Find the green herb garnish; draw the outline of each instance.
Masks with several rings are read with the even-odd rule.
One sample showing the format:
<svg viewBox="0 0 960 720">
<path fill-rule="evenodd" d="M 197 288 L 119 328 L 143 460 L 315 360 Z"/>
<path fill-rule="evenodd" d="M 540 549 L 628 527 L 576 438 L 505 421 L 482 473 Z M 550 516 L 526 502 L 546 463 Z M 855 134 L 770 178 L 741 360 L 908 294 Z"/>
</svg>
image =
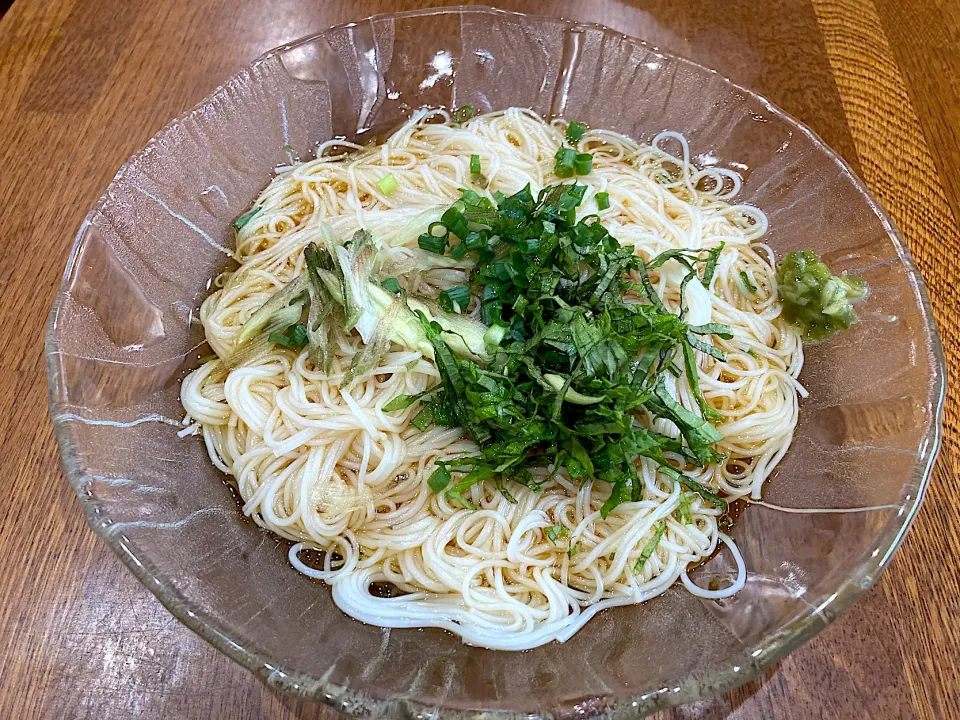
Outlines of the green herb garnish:
<svg viewBox="0 0 960 720">
<path fill-rule="evenodd" d="M 307 346 L 309 361 L 324 372 L 330 373 L 331 348 L 344 338 L 343 333 L 356 330 L 364 341 L 340 383 L 344 387 L 373 371 L 394 342 L 433 360 L 433 346 L 416 310 L 441 328 L 448 351 L 484 363 L 490 360 L 487 349 L 491 329 L 474 319 L 443 310 L 428 299 L 405 294 L 395 278 L 381 278 L 375 274 L 379 264 L 377 243 L 368 231 L 358 230 L 349 241 L 343 242 L 330 227 L 321 221 L 316 225 L 317 241 L 308 243 L 303 251 L 305 271 L 270 296 L 242 327 L 232 353 L 220 361 L 216 377 L 224 377 L 227 372 L 264 356 L 274 344 L 300 350 Z M 440 243 L 435 250 L 441 253 L 449 235 L 443 223 L 431 222 L 422 238 Z M 413 420 L 426 426 L 435 420 L 442 422 L 446 417 L 432 411 Z M 435 260 L 425 259 L 417 266 L 424 270 L 437 267 Z M 431 210 L 430 219 L 437 217 Z"/>
<path fill-rule="evenodd" d="M 606 192 L 598 192 L 595 197 L 598 208 L 601 211 L 608 209 L 610 206 L 609 194 Z"/>
<path fill-rule="evenodd" d="M 418 245 L 421 249 L 438 254 L 443 254 L 448 241 L 446 236 L 438 237 L 426 232 L 418 237 Z"/>
<path fill-rule="evenodd" d="M 503 480 L 502 476 L 498 476 L 494 478 L 495 482 L 497 488 L 501 494 L 509 503 L 513 504 L 517 504 L 516 500 L 513 496 L 507 489 Z"/>
<path fill-rule="evenodd" d="M 308 344 L 307 328 L 304 323 L 296 323 L 287 328 L 284 332 L 271 332 L 268 337 L 268 342 L 299 351 L 303 349 Z"/>
<path fill-rule="evenodd" d="M 236 218 L 230 225 L 237 231 L 241 230 L 244 226 L 248 224 L 251 219 L 260 212 L 261 208 L 259 207 L 255 207 Z"/>
<path fill-rule="evenodd" d="M 560 178 L 568 178 L 573 176 L 575 172 L 576 162 L 578 154 L 575 149 L 561 146 L 555 155 L 554 174 Z"/>
<path fill-rule="evenodd" d="M 482 172 L 480 157 L 476 154 L 471 154 L 470 159 L 470 165 L 471 179 L 472 183 L 478 186 L 482 189 L 486 189 L 490 183 L 487 178 Z"/>
<path fill-rule="evenodd" d="M 390 412 L 405 409 L 411 406 L 413 403 L 432 392 L 432 390 L 429 390 L 413 395 L 402 394 L 395 397 L 382 407 L 384 412 Z"/>
<path fill-rule="evenodd" d="M 592 169 L 593 156 L 589 153 L 577 153 L 575 157 L 574 167 L 575 171 L 578 176 L 588 175 Z"/>
<path fill-rule="evenodd" d="M 452 118 L 455 123 L 463 123 L 471 119 L 474 114 L 474 110 L 473 106 L 468 104 L 469 105 L 463 105 L 453 111 Z"/>
<path fill-rule="evenodd" d="M 578 142 L 587 131 L 587 127 L 583 124 L 579 122 L 574 121 L 569 123 L 566 132 L 566 138 L 569 143 L 574 144 Z"/>
<path fill-rule="evenodd" d="M 452 477 L 450 473 L 445 466 L 441 465 L 429 476 L 428 485 L 434 493 L 440 493 L 448 486 L 451 481 Z"/>
<path fill-rule="evenodd" d="M 435 419 L 432 406 L 427 405 L 411 420 L 411 424 L 419 430 L 424 432 L 431 424 L 435 423 Z"/>
<path fill-rule="evenodd" d="M 529 469 L 549 465 L 565 468 L 574 480 L 592 479 L 611 488 L 601 513 L 605 517 L 622 503 L 640 501 L 644 486 L 636 466 L 641 456 L 653 460 L 662 474 L 721 508 L 726 504 L 716 494 L 676 469 L 666 457 L 679 457 L 693 467 L 715 462 L 722 457 L 713 446 L 722 438 L 708 421 L 718 414 L 705 402 L 697 382 L 696 351 L 723 358 L 709 338 L 732 339 L 731 328 L 720 324 L 692 326 L 666 309 L 649 276 L 665 264 L 678 261 L 687 271 L 685 282 L 709 283 L 721 249 L 667 251 L 646 263 L 629 247 L 621 246 L 593 216 L 577 222 L 576 213 L 588 188 L 574 183 L 547 187 L 535 198 L 528 187 L 509 197 L 497 192 L 492 199 L 468 190 L 442 216 L 443 238 L 428 232 L 418 239 L 422 249 L 475 261 L 469 285 L 446 289 L 438 301 L 453 313 L 476 301 L 487 330 L 483 338 L 490 358 L 482 363 L 451 350 L 451 334 L 423 313 L 418 313 L 442 380 L 418 417 L 429 411 L 423 422 L 462 427 L 481 448 L 476 455 L 438 462 L 449 475 L 434 473 L 430 485 L 469 507 L 470 487 L 490 479 L 501 487 L 506 478 L 539 489 Z M 665 377 L 685 373 L 698 407 L 685 409 L 668 389 Z M 669 420 L 681 430 L 679 439 L 648 430 L 640 421 L 646 413 Z"/>
<path fill-rule="evenodd" d="M 384 289 L 392 293 L 397 294 L 401 292 L 401 286 L 397 278 L 392 277 L 388 277 L 382 281 L 382 285 Z"/>
<path fill-rule="evenodd" d="M 754 283 L 751 280 L 748 274 L 744 271 L 740 271 L 739 276 L 744 287 L 749 294 L 756 294 L 758 289 Z"/>
<path fill-rule="evenodd" d="M 807 341 L 821 341 L 859 321 L 853 307 L 853 303 L 865 298 L 868 292 L 867 284 L 860 278 L 843 273 L 836 275 L 810 250 L 786 254 L 777 269 L 778 292 L 783 305 L 783 316 L 801 331 Z"/>
<path fill-rule="evenodd" d="M 567 536 L 568 532 L 566 527 L 561 525 L 552 525 L 545 528 L 545 534 L 552 544 L 556 544 L 556 542 L 559 538 L 563 538 Z"/>
<path fill-rule="evenodd" d="M 640 556 L 633 569 L 634 574 L 639 574 L 648 560 L 652 557 L 664 534 L 666 529 L 666 521 L 661 520 L 658 524 L 655 532 L 653 536 L 642 551 Z"/>
<path fill-rule="evenodd" d="M 469 305 L 471 297 L 468 285 L 458 285 L 441 291 L 439 298 L 439 303 L 442 309 L 448 312 L 459 313 Z"/>
</svg>

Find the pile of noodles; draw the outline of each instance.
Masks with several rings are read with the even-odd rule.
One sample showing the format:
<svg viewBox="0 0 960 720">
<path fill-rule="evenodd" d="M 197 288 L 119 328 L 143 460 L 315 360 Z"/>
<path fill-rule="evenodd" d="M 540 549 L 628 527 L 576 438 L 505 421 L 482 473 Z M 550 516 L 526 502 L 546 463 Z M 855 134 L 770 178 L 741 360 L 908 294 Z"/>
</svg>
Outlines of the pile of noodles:
<svg viewBox="0 0 960 720">
<path fill-rule="evenodd" d="M 435 461 L 477 450 L 459 428 L 431 427 L 422 433 L 409 423 L 418 406 L 385 414 L 382 407 L 398 394 L 420 392 L 440 380 L 436 366 L 418 353 L 394 345 L 376 370 L 345 388 L 339 385 L 361 343 L 356 332 L 340 343 L 329 375 L 309 363 L 306 353 L 278 347 L 262 359 L 218 377 L 216 357 L 190 374 L 181 386 L 188 434 L 200 429 L 213 463 L 236 480 L 245 513 L 261 526 L 294 542 L 289 559 L 300 572 L 329 583 L 339 608 L 362 621 L 388 627 L 443 627 L 469 643 L 497 649 L 524 649 L 570 637 L 600 609 L 651 599 L 678 581 L 701 597 L 726 597 L 742 588 L 746 571 L 735 545 L 719 528 L 720 510 L 639 461 L 644 485 L 640 502 L 623 502 L 604 520 L 599 511 L 611 489 L 607 482 L 572 483 L 561 469 L 539 492 L 508 481 L 514 505 L 490 482 L 470 489 L 477 510 L 466 509 L 426 486 Z M 576 180 L 589 186 L 579 216 L 597 213 L 596 192 L 609 192 L 610 207 L 599 214 L 611 234 L 647 260 L 669 248 L 710 248 L 725 242 L 710 288 L 689 282 L 684 299 L 690 324 L 725 323 L 735 330 L 733 340 L 713 339 L 727 356 L 722 362 L 698 352 L 700 384 L 707 402 L 719 412 L 725 463 L 690 470 L 691 477 L 729 499 L 760 496 L 762 485 L 787 450 L 796 424 L 802 349 L 799 337 L 780 316 L 772 250 L 761 242 L 767 219 L 757 208 L 730 202 L 740 189 L 740 176 L 726 169 L 694 167 L 684 137 L 668 131 L 646 146 L 607 130 L 589 130 L 576 145 L 594 155 L 593 172 Z M 322 218 L 344 238 L 365 227 L 382 243 L 385 262 L 404 268 L 418 242 L 408 225 L 426 209 L 450 205 L 471 182 L 470 155 L 479 155 L 492 192 L 514 193 L 529 183 L 534 192 L 559 180 L 551 173 L 564 124 L 549 124 L 529 110 L 512 108 L 455 124 L 444 110 L 421 111 L 380 146 L 366 147 L 335 140 L 320 145 L 316 160 L 283 168 L 254 204 L 260 209 L 237 235 L 238 270 L 220 276 L 200 312 L 207 340 L 219 358 L 228 356 L 245 321 L 276 291 L 302 272 L 310 223 Z M 723 540 L 739 568 L 718 591 L 700 588 L 687 577 L 687 568 L 711 555 Z M 651 275 L 668 309 L 677 312 L 684 267 L 670 262 Z M 466 279 L 462 269 L 408 269 L 425 293 Z M 635 575 L 635 564 L 662 520 L 667 528 L 651 557 Z M 682 374 L 669 388 L 687 409 L 699 410 Z M 391 172 L 398 188 L 386 197 L 376 183 Z M 656 420 L 656 431 L 678 435 L 670 421 Z M 394 596 L 370 592 L 373 583 L 393 586 Z M 559 524 L 567 532 L 553 541 L 544 530 Z M 688 523 L 680 509 L 682 491 L 690 502 Z M 321 550 L 322 563 L 310 562 L 306 549 Z M 544 467 L 538 477 L 545 481 L 554 468 Z"/>
</svg>

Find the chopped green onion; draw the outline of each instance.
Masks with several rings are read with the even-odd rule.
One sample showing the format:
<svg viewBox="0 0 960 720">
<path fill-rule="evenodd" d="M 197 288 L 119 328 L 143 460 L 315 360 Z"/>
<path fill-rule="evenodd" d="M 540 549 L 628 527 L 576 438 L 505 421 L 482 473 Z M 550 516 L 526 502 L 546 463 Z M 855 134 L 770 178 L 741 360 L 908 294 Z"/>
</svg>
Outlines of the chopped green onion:
<svg viewBox="0 0 960 720">
<path fill-rule="evenodd" d="M 418 245 L 420 249 L 442 255 L 447 245 L 447 237 L 436 237 L 430 234 L 421 234 L 418 238 Z"/>
<path fill-rule="evenodd" d="M 577 153 L 575 156 L 574 167 L 576 174 L 581 176 L 584 175 L 588 175 L 592 169 L 593 156 L 589 153 Z"/>
<path fill-rule="evenodd" d="M 750 279 L 749 275 L 744 271 L 740 271 L 739 276 L 745 288 L 749 294 L 755 294 L 758 289 Z"/>
<path fill-rule="evenodd" d="M 439 303 L 442 309 L 448 312 L 459 313 L 469 305 L 470 301 L 470 292 L 468 286 L 461 284 L 441 291 L 439 298 Z"/>
<path fill-rule="evenodd" d="M 401 286 L 397 278 L 390 277 L 383 280 L 382 284 L 383 288 L 387 290 L 392 293 L 397 294 L 401 292 Z"/>
<path fill-rule="evenodd" d="M 448 229 L 440 222 L 432 222 L 428 227 L 427 233 L 435 237 L 441 238 L 446 236 L 448 233 Z"/>
<path fill-rule="evenodd" d="M 560 147 L 555 155 L 555 162 L 554 173 L 561 178 L 568 178 L 573 176 L 577 154 L 574 149 L 565 147 Z"/>
<path fill-rule="evenodd" d="M 606 192 L 598 192 L 596 195 L 596 200 L 598 208 L 601 211 L 608 209 L 610 206 L 609 194 Z"/>
<path fill-rule="evenodd" d="M 566 137 L 567 141 L 573 144 L 579 141 L 587 131 L 587 129 L 585 125 L 579 122 L 574 121 L 569 124 L 566 131 Z"/>
<path fill-rule="evenodd" d="M 473 106 L 468 104 L 455 109 L 452 115 L 453 121 L 456 123 L 462 123 L 471 119 L 474 114 L 474 110 Z"/>
<path fill-rule="evenodd" d="M 483 189 L 487 188 L 489 184 L 487 177 L 482 172 L 480 156 L 476 154 L 471 154 L 470 161 L 471 181 L 476 185 Z"/>
<path fill-rule="evenodd" d="M 463 239 L 464 244 L 468 250 L 477 250 L 486 245 L 486 240 L 479 233 L 473 232 L 469 232 Z"/>
<path fill-rule="evenodd" d="M 389 195 L 398 189 L 398 182 L 392 173 L 388 173 L 376 183 L 378 187 L 384 195 Z"/>
<path fill-rule="evenodd" d="M 441 222 L 447 230 L 458 238 L 463 239 L 469 232 L 469 224 L 465 216 L 455 205 L 444 212 L 441 218 Z"/>
</svg>

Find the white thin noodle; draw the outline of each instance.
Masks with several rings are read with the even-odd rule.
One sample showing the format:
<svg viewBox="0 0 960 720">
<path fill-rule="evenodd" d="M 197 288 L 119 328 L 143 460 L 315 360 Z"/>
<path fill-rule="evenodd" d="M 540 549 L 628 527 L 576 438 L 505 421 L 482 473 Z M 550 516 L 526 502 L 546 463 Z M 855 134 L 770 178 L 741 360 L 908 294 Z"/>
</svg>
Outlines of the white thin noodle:
<svg viewBox="0 0 960 720">
<path fill-rule="evenodd" d="M 388 627 L 441 627 L 461 635 L 466 642 L 491 648 L 519 650 L 570 637 L 601 608 L 649 600 L 680 580 L 692 591 L 710 598 L 733 594 L 744 585 L 744 564 L 731 541 L 718 532 L 719 510 L 689 491 L 691 523 L 683 523 L 681 488 L 642 461 L 643 499 L 622 504 L 604 520 L 599 511 L 610 490 L 607 482 L 572 484 L 562 471 L 538 493 L 508 481 L 513 505 L 490 483 L 472 487 L 473 512 L 429 491 L 426 482 L 436 460 L 476 450 L 458 429 L 431 428 L 421 433 L 409 424 L 418 407 L 386 414 L 381 408 L 397 394 L 418 392 L 439 381 L 435 365 L 415 352 L 395 346 L 374 372 L 345 390 L 338 385 L 361 343 L 356 334 L 338 348 L 329 377 L 292 351 L 278 347 L 257 362 L 231 371 L 223 383 L 211 381 L 212 360 L 184 379 L 181 397 L 190 422 L 199 423 L 213 464 L 236 479 L 245 513 L 261 526 L 295 542 L 289 558 L 298 571 L 332 584 L 335 603 L 356 619 Z M 597 212 L 596 192 L 609 192 L 610 208 L 599 213 L 610 233 L 648 260 L 668 248 L 712 248 L 725 242 L 710 288 L 690 282 L 685 298 L 690 323 L 722 322 L 734 328 L 733 340 L 711 339 L 728 354 L 724 363 L 698 353 L 700 383 L 708 403 L 720 413 L 726 463 L 688 470 L 693 478 L 729 499 L 760 496 L 763 483 L 786 452 L 797 421 L 801 342 L 780 316 L 771 249 L 760 242 L 767 220 L 759 208 L 730 204 L 741 178 L 727 169 L 693 167 L 685 138 L 677 133 L 662 133 L 650 147 L 609 131 L 591 129 L 576 145 L 594 154 L 593 173 L 576 179 L 589 186 L 580 216 Z M 492 191 L 516 192 L 529 182 L 535 192 L 554 181 L 553 157 L 563 138 L 563 123 L 548 124 L 531 111 L 513 108 L 454 125 L 445 111 L 420 111 L 381 146 L 365 148 L 334 142 L 316 160 L 296 165 L 278 175 L 256 202 L 261 209 L 239 233 L 236 251 L 242 265 L 236 272 L 220 276 L 200 311 L 208 342 L 220 358 L 230 353 L 243 322 L 275 291 L 303 271 L 302 250 L 310 235 L 297 230 L 317 218 L 329 222 L 343 238 L 364 226 L 382 241 L 387 263 L 408 264 L 420 230 L 407 225 L 426 210 L 450 205 L 471 182 L 470 154 L 478 154 Z M 711 555 L 721 539 L 729 546 L 738 570 L 724 591 L 703 591 L 687 579 L 686 568 Z M 676 313 L 683 267 L 672 261 L 651 275 L 666 304 Z M 423 271 L 414 279 L 426 288 L 463 279 L 461 270 Z M 667 528 L 650 558 L 636 574 L 633 568 L 661 521 Z M 683 376 L 670 387 L 684 407 L 699 411 Z M 391 583 L 405 595 L 384 599 L 368 592 L 374 582 Z M 327 551 L 320 571 L 302 561 L 303 548 Z M 386 197 L 376 184 L 390 171 L 399 185 Z M 552 543 L 544 529 L 557 524 L 567 530 Z M 663 420 L 652 423 L 659 431 L 677 433 Z"/>
</svg>

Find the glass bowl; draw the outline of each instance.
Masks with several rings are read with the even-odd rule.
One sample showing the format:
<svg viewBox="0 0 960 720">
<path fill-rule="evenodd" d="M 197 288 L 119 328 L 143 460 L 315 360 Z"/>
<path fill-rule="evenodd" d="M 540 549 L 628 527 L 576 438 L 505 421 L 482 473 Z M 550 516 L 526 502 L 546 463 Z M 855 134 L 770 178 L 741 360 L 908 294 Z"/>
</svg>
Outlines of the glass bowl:
<svg viewBox="0 0 960 720">
<path fill-rule="evenodd" d="M 376 717 L 586 717 L 633 717 L 741 685 L 825 627 L 877 580 L 917 513 L 938 447 L 945 374 L 942 352 L 921 278 L 892 222 L 847 165 L 809 130 L 768 102 L 705 68 L 599 26 L 470 7 L 386 15 L 337 27 L 271 51 L 229 79 L 193 110 L 172 122 L 126 163 L 81 226 L 50 316 L 46 342 L 50 407 L 65 470 L 92 527 L 175 616 L 222 651 L 281 691 L 328 703 L 347 713 Z M 231 242 L 230 222 L 246 208 L 292 149 L 303 158 L 331 135 L 357 136 L 402 120 L 414 107 L 465 105 L 482 110 L 529 105 L 545 116 L 563 115 L 647 141 L 665 128 L 685 132 L 698 163 L 735 167 L 745 178 L 740 200 L 762 207 L 771 221 L 768 242 L 780 253 L 812 246 L 835 269 L 862 275 L 873 289 L 858 326 L 825 344 L 809 347 L 802 381 L 808 389 L 792 449 L 766 488 L 766 506 L 749 506 L 733 530 L 750 572 L 745 589 L 726 601 L 703 601 L 677 587 L 647 604 L 604 611 L 569 641 L 517 654 L 474 648 L 439 630 L 386 630 L 352 621 L 333 604 L 329 590 L 292 570 L 285 545 L 242 519 L 235 499 L 197 438 L 179 438 L 179 381 L 197 362 L 204 335 L 196 314 L 211 280 L 229 261 L 220 249 Z M 722 554 L 697 572 L 724 573 L 728 560 Z"/>
</svg>

